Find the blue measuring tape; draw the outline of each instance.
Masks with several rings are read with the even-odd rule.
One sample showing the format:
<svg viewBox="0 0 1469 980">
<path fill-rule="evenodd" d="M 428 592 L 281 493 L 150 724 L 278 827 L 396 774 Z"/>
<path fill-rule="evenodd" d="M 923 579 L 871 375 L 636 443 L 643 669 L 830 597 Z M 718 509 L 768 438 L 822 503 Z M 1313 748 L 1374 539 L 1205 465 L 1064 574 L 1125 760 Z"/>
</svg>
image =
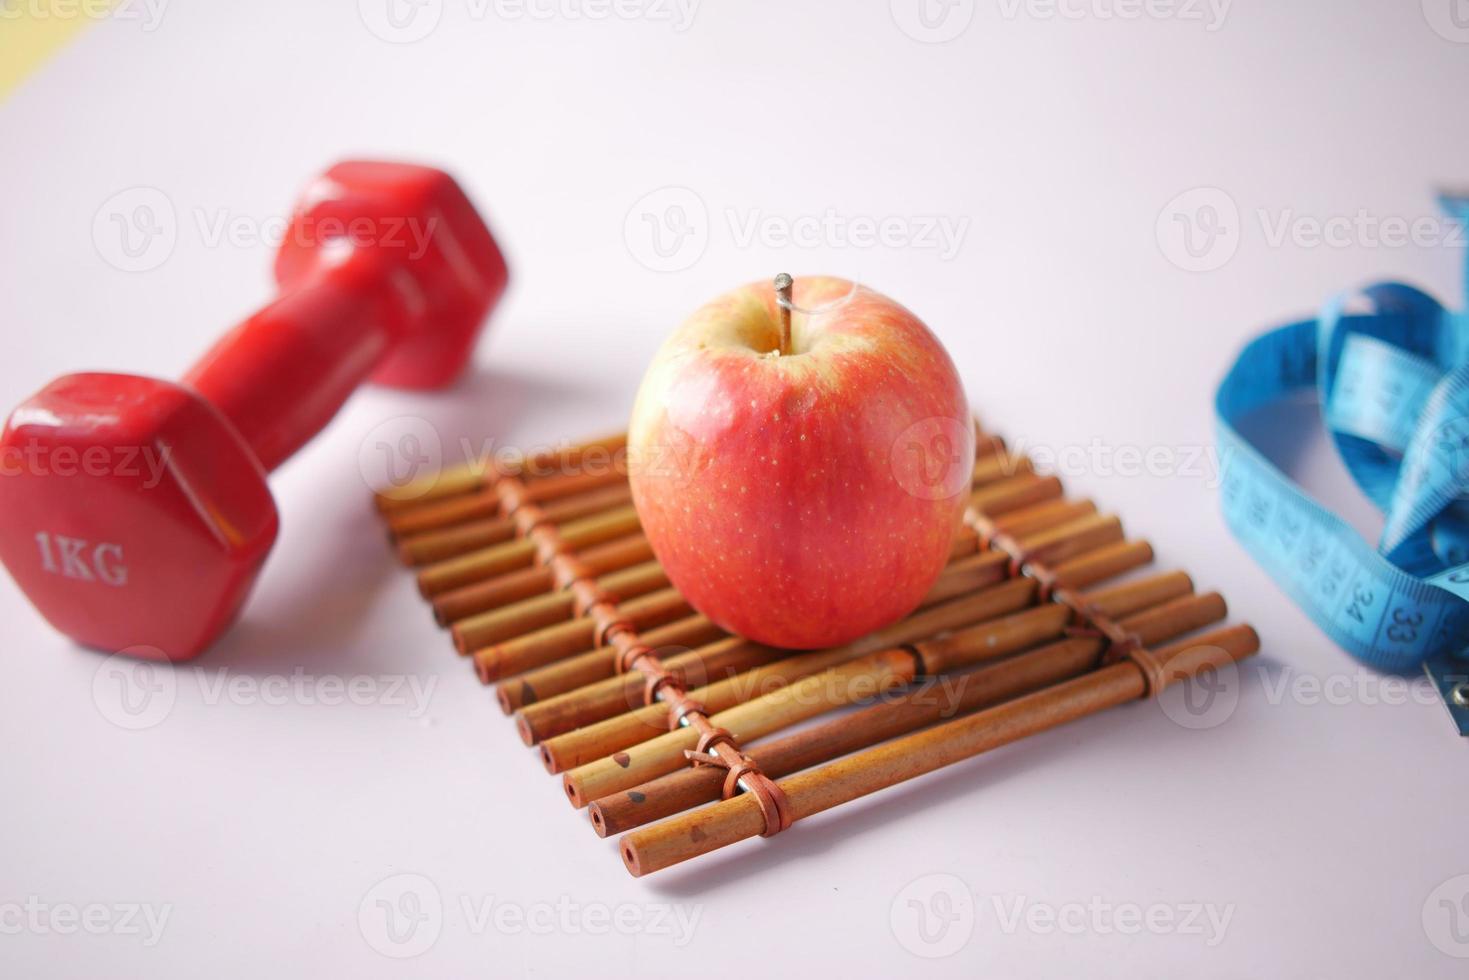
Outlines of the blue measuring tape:
<svg viewBox="0 0 1469 980">
<path fill-rule="evenodd" d="M 1222 502 L 1227 524 L 1255 559 L 1337 644 L 1371 667 L 1396 673 L 1424 667 L 1441 692 L 1462 734 L 1469 735 L 1469 312 L 1451 312 L 1424 292 L 1400 283 L 1381 283 L 1332 299 L 1318 318 L 1270 330 L 1245 346 L 1216 394 L 1218 438 L 1223 465 Z M 1386 517 L 1376 549 L 1283 473 L 1238 431 L 1238 422 L 1262 406 L 1315 389 L 1329 434 L 1354 482 Z M 1451 217 L 1469 226 L 1469 196 L 1440 198 Z M 1469 258 L 1466 254 L 1466 294 L 1469 290 Z"/>
</svg>

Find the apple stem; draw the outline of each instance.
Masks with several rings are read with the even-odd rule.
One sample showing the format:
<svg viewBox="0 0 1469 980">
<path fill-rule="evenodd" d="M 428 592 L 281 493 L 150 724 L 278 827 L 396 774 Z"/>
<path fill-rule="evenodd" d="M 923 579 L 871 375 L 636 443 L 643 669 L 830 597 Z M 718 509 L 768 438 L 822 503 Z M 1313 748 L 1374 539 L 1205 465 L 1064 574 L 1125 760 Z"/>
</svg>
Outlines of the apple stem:
<svg viewBox="0 0 1469 980">
<path fill-rule="evenodd" d="M 774 280 L 780 324 L 779 354 L 783 356 L 790 354 L 791 346 L 791 315 L 793 279 L 789 274 L 783 272 L 777 275 Z"/>
</svg>

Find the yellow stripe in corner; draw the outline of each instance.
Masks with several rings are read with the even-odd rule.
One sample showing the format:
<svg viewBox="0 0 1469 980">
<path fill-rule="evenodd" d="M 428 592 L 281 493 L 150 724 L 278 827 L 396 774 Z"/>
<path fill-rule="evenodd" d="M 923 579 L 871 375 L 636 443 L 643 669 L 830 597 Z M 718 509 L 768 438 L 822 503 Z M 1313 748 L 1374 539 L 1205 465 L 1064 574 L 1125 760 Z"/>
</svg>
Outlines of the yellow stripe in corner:
<svg viewBox="0 0 1469 980">
<path fill-rule="evenodd" d="M 113 0 L 0 0 L 0 102 L 4 102 L 18 86 L 66 43 L 105 14 L 115 4 Z"/>
</svg>

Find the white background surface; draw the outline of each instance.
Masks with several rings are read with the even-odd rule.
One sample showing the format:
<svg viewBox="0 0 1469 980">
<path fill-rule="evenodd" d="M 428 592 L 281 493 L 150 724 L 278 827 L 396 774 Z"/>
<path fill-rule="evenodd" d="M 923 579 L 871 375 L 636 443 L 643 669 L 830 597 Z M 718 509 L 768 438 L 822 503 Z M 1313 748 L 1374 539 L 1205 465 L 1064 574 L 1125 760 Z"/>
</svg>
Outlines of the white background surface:
<svg viewBox="0 0 1469 980">
<path fill-rule="evenodd" d="M 463 385 L 441 397 L 368 390 L 274 479 L 284 531 L 240 623 L 214 651 L 174 675 L 177 700 L 157 726 L 126 732 L 93 699 L 100 659 L 53 633 L 8 582 L 0 590 L 6 677 L 0 688 L 0 903 L 145 903 L 170 915 L 155 946 L 132 934 L 0 933 L 0 973 L 10 976 L 312 975 L 328 969 L 357 976 L 710 975 L 1462 976 L 1466 964 L 1433 944 L 1423 922 L 1441 896 L 1464 897 L 1469 869 L 1463 748 L 1442 708 L 1358 671 L 1249 562 L 1220 522 L 1210 468 L 1167 476 L 1069 476 L 1158 545 L 1163 567 L 1185 567 L 1261 631 L 1265 653 L 1240 673 L 1237 708 L 1215 727 L 1189 731 L 1146 703 L 1087 720 L 648 879 L 634 881 L 517 739 L 386 552 L 357 463 L 364 434 L 400 415 L 430 419 L 452 452 L 461 437 L 520 445 L 620 428 L 643 366 L 663 334 L 713 292 L 781 270 L 854 274 L 913 307 L 951 347 L 979 413 L 1010 438 L 1050 447 L 1165 447 L 1182 460 L 1211 442 L 1211 392 L 1234 350 L 1258 328 L 1308 311 L 1335 288 L 1372 279 L 1407 276 L 1458 306 L 1461 249 L 1271 243 L 1275 223 L 1300 217 L 1432 217 L 1434 182 L 1469 178 L 1469 133 L 1461 127 L 1469 44 L 1446 28 L 1448 3 L 1237 2 L 1224 16 L 1104 19 L 1111 4 L 1072 4 L 1079 17 L 1042 18 L 1043 7 L 959 3 L 943 45 L 905 35 L 887 3 L 704 2 L 685 31 L 666 21 L 517 16 L 444 0 L 437 29 L 417 43 L 389 43 L 372 34 L 351 2 L 174 3 L 152 30 L 119 18 L 94 26 L 0 106 L 0 266 L 6 309 L 0 391 L 11 404 L 65 370 L 100 368 L 176 376 L 220 331 L 269 295 L 269 244 L 209 240 L 221 215 L 254 226 L 282 215 L 306 177 L 346 154 L 419 158 L 453 169 L 490 218 L 513 263 L 514 282 Z M 752 214 L 786 223 L 830 210 L 844 218 L 944 216 L 968 224 L 956 255 L 827 239 L 798 246 L 741 238 Z M 401 675 L 433 688 L 421 718 L 405 705 L 274 704 L 211 692 L 220 679 L 290 677 L 299 667 L 308 678 Z M 401 872 L 425 876 L 444 903 L 434 944 L 415 960 L 380 956 L 359 927 L 359 907 L 378 883 Z M 122 272 L 91 228 L 113 194 L 141 185 L 163 192 L 177 217 L 177 243 L 155 269 Z M 639 263 L 639 199 L 666 186 L 687 187 L 704 210 L 708 247 L 686 270 L 658 274 Z M 685 946 L 655 928 L 597 937 L 574 925 L 535 932 L 477 920 L 487 901 L 522 911 L 678 907 L 698 923 Z M 1204 273 L 1173 265 L 1155 230 L 1175 194 L 1217 187 L 1240 211 Z M 973 903 L 972 935 L 947 959 L 913 936 L 908 883 L 934 873 Z M 1068 909 L 1206 903 L 1232 916 L 1220 942 L 1192 932 L 1122 934 L 1108 914 Z M 1307 483 L 1343 485 L 1320 437 L 1308 436 Z M 1070 915 L 1064 926 L 1004 922 L 1016 905 Z M 1345 697 L 1311 695 L 1316 679 Z"/>
</svg>

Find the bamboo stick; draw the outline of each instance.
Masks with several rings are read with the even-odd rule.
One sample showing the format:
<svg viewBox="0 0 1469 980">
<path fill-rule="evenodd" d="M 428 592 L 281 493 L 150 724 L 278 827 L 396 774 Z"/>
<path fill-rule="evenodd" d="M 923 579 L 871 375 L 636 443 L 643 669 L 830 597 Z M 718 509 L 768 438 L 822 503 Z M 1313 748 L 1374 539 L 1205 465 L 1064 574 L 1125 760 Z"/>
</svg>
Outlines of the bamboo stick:
<svg viewBox="0 0 1469 980">
<path fill-rule="evenodd" d="M 944 640 L 918 645 L 924 668 L 930 672 L 924 684 L 910 690 L 900 701 L 877 705 L 782 738 L 747 746 L 745 750 L 770 778 L 777 778 L 947 717 L 962 714 L 1065 679 L 1095 665 L 1101 639 L 1080 637 L 1054 643 L 949 680 L 943 687 L 943 698 L 935 694 L 938 672 L 948 669 L 935 654 Z M 1144 644 L 1166 641 L 1225 617 L 1223 601 L 1216 595 L 1188 596 L 1188 577 L 1179 573 L 1166 573 L 1110 589 L 1093 598 L 1093 605 L 1106 615 L 1122 615 L 1121 610 L 1142 610 L 1142 614 L 1122 621 L 1124 628 L 1137 633 Z M 627 791 L 612 793 L 590 803 L 590 816 L 599 836 L 622 832 L 720 797 L 725 772 L 718 767 L 694 766 L 678 770 Z"/>
<path fill-rule="evenodd" d="M 920 654 L 901 647 L 880 651 L 792 681 L 788 685 L 709 716 L 712 726 L 729 730 L 740 745 L 836 708 L 912 681 L 918 675 L 920 661 L 931 656 L 942 662 L 941 670 L 1000 657 L 1060 636 L 1071 618 L 1071 610 L 1057 604 L 1046 604 L 951 634 L 943 640 L 917 644 Z M 604 758 L 573 768 L 564 774 L 563 781 L 568 797 L 578 808 L 595 799 L 673 771 L 685 764 L 684 752 L 694 748 L 701 734 L 691 727 L 680 727 Z"/>
<path fill-rule="evenodd" d="M 953 679 L 930 677 L 896 701 L 877 704 L 746 748 L 747 752 L 767 776 L 776 779 L 947 718 L 961 715 L 1053 684 L 1095 667 L 1103 642 L 1095 637 L 1079 637 L 1051 643 Z M 625 791 L 612 793 L 588 804 L 589 817 L 597 834 L 602 837 L 618 834 L 720 798 L 726 773 L 718 766 L 688 766 Z"/>
<path fill-rule="evenodd" d="M 993 517 L 1014 510 L 1062 497 L 1063 489 L 1059 479 L 1053 476 L 1043 477 L 1028 473 L 986 485 L 971 494 L 970 505 L 983 514 Z"/>
<path fill-rule="evenodd" d="M 620 714 L 641 703 L 646 678 L 638 672 L 616 677 L 616 650 L 607 650 L 601 657 L 606 666 L 600 677 L 581 689 L 546 697 L 532 706 L 527 706 L 517 718 L 517 728 L 529 745 Z M 920 610 L 999 582 L 1006 577 L 1007 556 L 997 553 L 983 553 L 957 559 L 947 566 L 920 606 Z M 720 669 L 738 672 L 766 663 L 771 659 L 768 647 L 739 640 L 744 646 L 732 647 L 727 644 L 720 648 Z M 683 663 L 687 664 L 698 658 L 686 657 Z"/>
<path fill-rule="evenodd" d="M 794 821 L 1028 736 L 1145 696 L 1149 690 L 1142 670 L 1132 660 L 1123 660 L 1082 676 L 851 755 L 817 768 L 778 781 Z M 758 804 L 745 793 L 711 806 L 684 814 L 624 836 L 619 850 L 629 871 L 638 877 L 765 832 L 765 823 Z M 1191 674 L 1219 655 L 1239 660 L 1258 650 L 1258 636 L 1246 625 L 1216 631 L 1154 652 L 1163 661 Z"/>
<path fill-rule="evenodd" d="M 555 587 L 555 573 L 550 567 L 538 565 L 517 570 L 483 581 L 448 590 L 433 597 L 430 604 L 436 621 L 440 626 L 448 626 L 469 616 L 504 606 L 518 600 L 544 594 Z M 634 535 L 631 540 L 641 539 L 641 535 Z"/>
<path fill-rule="evenodd" d="M 1053 566 L 1106 545 L 1123 541 L 1123 534 L 1119 518 L 1108 515 L 1089 515 L 1055 527 L 1021 536 L 1019 540 L 1029 561 Z"/>
<path fill-rule="evenodd" d="M 437 504 L 473 495 L 487 486 L 492 467 L 489 461 L 477 460 L 434 472 L 410 481 L 401 487 L 374 493 L 374 501 L 378 510 L 388 518 L 390 523 L 399 516 L 427 510 Z"/>
<path fill-rule="evenodd" d="M 400 487 L 375 492 L 374 500 L 379 512 L 389 515 L 411 511 L 445 499 L 473 492 L 498 476 L 519 475 L 531 480 L 552 468 L 578 465 L 595 452 L 614 456 L 625 449 L 627 441 L 626 431 L 607 436 L 563 446 L 527 456 L 520 454 L 501 459 L 498 466 L 493 458 L 484 456 L 464 461 L 425 475 Z"/>
<path fill-rule="evenodd" d="M 515 716 L 516 729 L 527 746 L 533 746 L 547 740 L 617 718 L 642 707 L 646 676 L 637 670 L 623 674 L 614 674 L 565 694 L 550 697 L 522 708 Z M 770 647 L 736 636 L 730 636 L 685 652 L 662 658 L 662 665 L 686 684 L 701 687 L 790 655 L 790 651 Z"/>
<path fill-rule="evenodd" d="M 518 538 L 494 546 L 426 566 L 419 572 L 418 582 L 421 593 L 429 599 L 445 591 L 533 565 L 536 554 L 536 544 L 531 538 Z M 562 539 L 569 548 L 583 548 L 634 533 L 640 529 L 635 509 L 628 505 L 562 525 L 558 530 Z"/>
<path fill-rule="evenodd" d="M 543 480 L 580 464 L 595 452 L 605 455 L 611 460 L 618 458 L 626 448 L 627 434 L 623 432 L 527 456 L 511 457 L 497 461 L 488 457 L 479 457 L 446 467 L 398 487 L 374 492 L 374 502 L 395 533 L 400 533 L 398 520 L 416 512 L 429 513 L 436 504 L 472 497 L 479 491 L 490 488 L 493 480 L 503 476 L 518 476 L 529 482 Z M 981 462 L 1001 454 L 1005 446 L 1003 438 L 979 432 L 976 439 L 976 461 Z M 421 530 L 444 524 L 409 522 L 402 526 Z M 489 516 L 490 512 L 474 512 L 473 517 Z"/>
<path fill-rule="evenodd" d="M 561 589 L 522 599 L 513 603 L 459 620 L 450 629 L 456 649 L 465 653 L 557 623 L 573 619 L 577 614 L 576 597 L 570 589 Z M 620 602 L 668 587 L 668 578 L 660 563 L 650 560 L 637 565 L 599 576 L 594 581 L 613 601 Z"/>
<path fill-rule="evenodd" d="M 1171 637 L 1221 621 L 1227 616 L 1227 606 L 1222 596 L 1215 591 L 1206 594 L 1182 596 L 1123 619 L 1120 623 L 1124 629 L 1135 635 L 1143 646 L 1151 646 Z"/>
<path fill-rule="evenodd" d="M 386 514 L 390 537 L 397 541 L 400 560 L 414 566 L 440 560 L 508 540 L 516 535 L 516 523 L 503 513 L 500 498 L 491 485 L 485 484 L 474 490 Z M 630 501 L 631 492 L 624 473 L 598 472 L 587 474 L 564 474 L 558 479 L 544 479 L 525 488 L 520 498 L 527 502 L 544 501 L 545 516 L 556 524 L 592 515 Z"/>
<path fill-rule="evenodd" d="M 657 704 L 626 710 L 642 689 L 639 679 L 624 680 L 620 685 L 613 679 L 524 708 L 517 716 L 517 727 L 527 744 L 542 743 L 541 759 L 551 773 L 609 754 L 647 737 L 653 729 L 662 729 L 666 709 Z M 1145 542 L 1119 543 L 1108 546 L 1105 560 L 1082 563 L 1075 559 L 1056 567 L 1059 584 L 1080 587 L 1123 572 L 1151 560 L 1152 550 Z M 1096 539 L 1098 528 L 1087 526 L 1078 530 Z M 1051 547 L 1066 545 L 1064 537 L 1045 542 Z M 920 632 L 906 639 L 891 642 L 906 642 L 933 634 Z M 601 746 L 606 750 L 590 756 L 588 746 Z M 1101 525 L 1108 538 L 1113 534 L 1112 524 Z M 870 647 L 851 654 L 855 656 L 877 647 Z M 756 662 L 762 666 L 767 658 L 759 657 Z M 1028 546 L 1029 537 L 1019 543 Z"/>
<path fill-rule="evenodd" d="M 548 699 L 540 704 L 528 706 L 517 713 L 514 720 L 523 742 L 528 746 L 579 732 L 593 733 L 645 706 L 646 675 L 634 670 L 576 692 L 577 697 Z M 702 688 L 784 660 L 791 656 L 791 651 L 767 646 L 736 636 L 729 636 L 697 648 L 664 656 L 661 665 L 686 688 Z M 543 762 L 554 772 L 552 756 L 542 753 Z M 666 730 L 666 720 L 660 730 Z"/>
<path fill-rule="evenodd" d="M 1059 526 L 1096 513 L 1095 503 L 1087 500 L 1078 501 L 1054 500 L 1017 509 L 993 518 L 993 525 L 997 531 L 1016 537 L 1032 534 L 1049 527 Z"/>
<path fill-rule="evenodd" d="M 555 577 L 551 569 L 539 565 L 503 573 L 489 579 L 450 589 L 435 596 L 432 602 L 437 619 L 443 626 L 518 601 L 539 596 L 554 589 Z M 623 570 L 650 560 L 653 554 L 644 535 L 634 534 L 588 548 L 578 553 L 578 560 L 594 574 Z M 972 531 L 965 530 L 957 536 L 952 551 L 953 556 L 973 554 L 978 544 Z M 523 545 L 513 549 L 512 560 L 521 561 L 527 549 Z M 480 637 L 469 640 L 470 646 L 485 640 Z M 651 570 L 643 569 L 638 574 L 651 576 Z"/>
<path fill-rule="evenodd" d="M 614 464 L 594 469 L 553 472 L 534 479 L 525 480 L 518 496 L 521 503 L 547 504 L 552 501 L 589 492 L 609 486 L 621 486 L 627 482 L 625 459 Z"/>
<path fill-rule="evenodd" d="M 492 487 L 485 486 L 470 492 L 433 501 L 422 506 L 391 512 L 386 515 L 390 541 L 400 541 L 405 538 L 444 529 L 469 521 L 502 517 L 501 502 Z"/>
<path fill-rule="evenodd" d="M 972 475 L 972 486 L 981 487 L 1005 479 L 1033 472 L 1033 465 L 1027 456 L 1004 452 L 998 452 L 976 460 Z"/>
<path fill-rule="evenodd" d="M 516 534 L 515 523 L 509 518 L 494 515 L 481 518 L 457 522 L 449 526 L 405 535 L 398 539 L 396 550 L 400 563 L 412 567 L 429 564 L 511 540 Z"/>
<path fill-rule="evenodd" d="M 546 698 L 569 692 L 614 675 L 617 651 L 606 646 L 594 648 L 504 680 L 497 686 L 496 694 L 503 711 L 508 714 Z M 671 648 L 689 649 L 710 644 L 727 636 L 724 631 L 701 614 L 695 614 L 643 633 L 640 637 L 641 641 L 656 651 Z"/>
<path fill-rule="evenodd" d="M 548 592 L 555 587 L 555 572 L 548 566 L 533 566 L 445 592 L 434 597 L 431 603 L 436 621 L 446 626 L 472 615 L 498 608 L 515 601 Z M 643 534 L 633 534 L 578 552 L 577 559 L 595 576 L 634 566 L 652 559 L 652 548 Z"/>
<path fill-rule="evenodd" d="M 512 517 L 492 515 L 456 522 L 451 525 L 399 536 L 397 549 L 400 560 L 406 565 L 417 566 L 449 558 L 497 544 L 515 537 L 518 528 Z M 551 501 L 542 508 L 544 518 L 553 523 L 559 524 L 587 517 L 631 502 L 631 489 L 625 480 L 612 485 Z"/>
<path fill-rule="evenodd" d="M 1053 567 L 1058 583 L 1064 587 L 1081 588 L 1106 580 L 1130 570 L 1147 564 L 1153 560 L 1153 548 L 1145 540 L 1119 541 L 1113 544 L 1059 563 Z"/>
<path fill-rule="evenodd" d="M 977 462 L 1002 452 L 1006 449 L 1006 443 L 1002 437 L 986 433 L 976 430 L 976 443 L 975 458 Z"/>
<path fill-rule="evenodd" d="M 502 711 L 508 714 L 539 701 L 615 676 L 617 672 L 617 651 L 609 646 L 599 646 L 503 681 L 495 691 Z M 951 576 L 940 576 L 920 607 L 953 598 L 980 587 L 980 577 L 989 575 L 989 567 L 1002 566 L 1006 556 L 990 551 L 957 560 L 945 570 Z M 639 640 L 655 649 L 671 646 L 701 646 L 725 637 L 726 633 L 706 617 L 696 614 L 641 635 Z"/>
<path fill-rule="evenodd" d="M 424 598 L 431 600 L 439 594 L 496 576 L 530 567 L 535 563 L 536 543 L 528 538 L 515 538 L 500 544 L 425 566 L 417 574 L 418 589 Z"/>
<path fill-rule="evenodd" d="M 482 583 L 533 566 L 536 552 L 534 544 L 526 538 L 510 538 L 476 550 L 459 553 L 433 561 L 421 568 L 417 579 L 421 593 L 431 600 L 447 592 Z M 579 549 L 602 543 L 610 539 L 637 532 L 640 526 L 632 505 L 616 506 L 561 523 L 560 532 L 569 547 Z M 558 492 L 569 489 L 562 477 L 549 477 L 527 488 L 526 498 L 539 498 L 548 490 Z M 964 529 L 956 536 L 952 554 L 972 553 L 978 545 L 972 530 Z M 597 474 L 572 474 L 564 480 L 583 481 L 588 477 L 601 477 Z M 445 531 L 444 535 L 460 545 L 465 540 Z M 443 539 L 436 539 L 432 547 L 444 548 Z M 473 529 L 465 533 L 471 536 L 488 532 Z M 578 492 L 572 496 L 589 496 Z"/>
<path fill-rule="evenodd" d="M 583 616 L 548 626 L 471 652 L 474 664 L 482 682 L 487 683 L 541 666 L 591 647 L 596 639 L 597 623 L 590 617 Z M 677 590 L 669 587 L 627 601 L 619 606 L 619 615 L 639 630 L 660 626 L 689 615 L 693 610 Z"/>
<path fill-rule="evenodd" d="M 566 470 L 581 467 L 593 459 L 614 461 L 625 457 L 628 438 L 626 430 L 583 441 L 550 448 L 527 456 L 523 455 L 519 463 L 506 466 L 503 470 L 507 475 L 515 475 L 529 482 L 534 482 L 557 474 Z"/>
<path fill-rule="evenodd" d="M 1193 592 L 1193 582 L 1185 572 L 1171 571 L 1084 592 L 1080 596 L 1091 607 L 1105 616 L 1119 618 Z"/>
<path fill-rule="evenodd" d="M 1007 567 L 1004 555 L 993 552 L 978 552 L 954 559 L 948 564 L 918 606 L 920 610 L 976 590 L 1003 580 L 1006 576 Z"/>
<path fill-rule="evenodd" d="M 1035 593 L 1033 581 L 1017 578 L 920 612 L 848 645 L 790 656 L 751 669 L 733 677 L 688 692 L 710 712 L 719 712 L 804 676 L 871 652 L 1005 616 L 1032 603 Z M 542 762 L 554 773 L 602 759 L 667 730 L 668 707 L 659 701 L 543 741 L 540 746 Z"/>
<path fill-rule="evenodd" d="M 948 558 L 949 563 L 974 554 L 980 550 L 980 542 L 977 534 L 971 527 L 962 526 L 956 531 Z"/>
</svg>

